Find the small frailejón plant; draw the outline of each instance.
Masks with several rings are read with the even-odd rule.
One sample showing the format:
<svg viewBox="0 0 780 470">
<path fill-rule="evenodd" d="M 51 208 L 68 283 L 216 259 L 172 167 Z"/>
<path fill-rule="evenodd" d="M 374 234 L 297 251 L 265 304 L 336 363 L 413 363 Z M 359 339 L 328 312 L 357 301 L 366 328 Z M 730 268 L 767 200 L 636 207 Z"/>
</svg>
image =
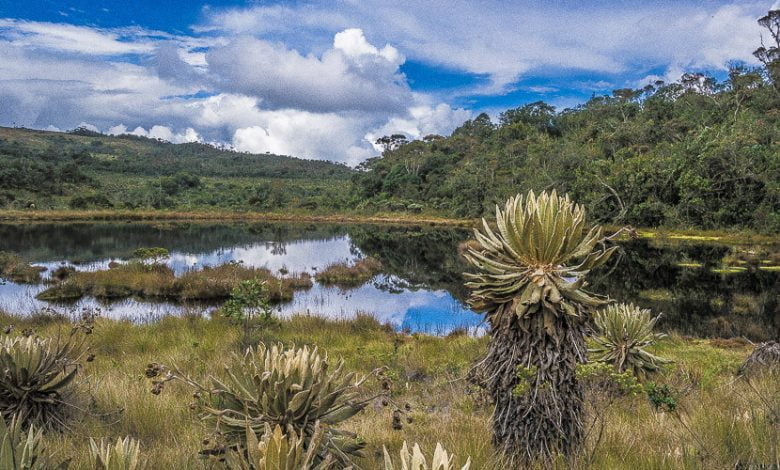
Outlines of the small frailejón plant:
<svg viewBox="0 0 780 470">
<path fill-rule="evenodd" d="M 55 462 L 55 455 L 47 450 L 43 441 L 43 430 L 31 425 L 24 431 L 22 421 L 16 416 L 10 417 L 10 422 L 6 422 L 7 417 L 3 416 L 0 420 L 0 467 L 4 470 L 48 470 L 65 469 L 69 466 L 67 461 Z"/>
<path fill-rule="evenodd" d="M 199 404 L 204 420 L 213 424 L 218 434 L 223 437 L 227 448 L 246 446 L 247 426 L 258 436 L 264 436 L 268 426 L 294 431 L 301 439 L 305 448 L 309 448 L 309 442 L 317 432 L 319 422 L 322 426 L 322 444 L 313 464 L 333 459 L 339 469 L 350 465 L 352 458 L 360 455 L 365 443 L 352 433 L 337 429 L 338 425 L 362 411 L 375 396 L 363 399 L 363 384 L 367 378 L 359 380 L 354 372 L 345 372 L 343 359 L 331 364 L 326 356 L 321 356 L 317 350 L 306 347 L 285 349 L 282 345 L 268 346 L 261 343 L 255 348 L 249 347 L 243 355 L 236 355 L 230 364 L 226 364 L 224 378 L 211 376 L 209 385 L 201 385 L 177 370 L 165 371 L 165 366 L 151 363 L 145 375 L 153 379 L 165 372 L 164 379 L 153 381 L 152 393 L 159 394 L 166 382 L 178 379 L 197 389 L 196 395 L 207 400 Z"/>
<path fill-rule="evenodd" d="M 438 442 L 430 465 L 429 466 L 426 458 L 418 444 L 414 445 L 412 450 L 410 451 L 406 442 L 404 442 L 400 451 L 399 467 L 395 465 L 386 448 L 383 448 L 384 456 L 384 470 L 455 470 L 454 455 L 449 454 Z M 470 457 L 460 470 L 469 470 L 471 465 Z"/>
<path fill-rule="evenodd" d="M 245 452 L 233 452 L 229 454 L 226 460 L 227 467 L 232 470 L 328 470 L 336 468 L 336 461 L 329 455 L 322 460 L 318 455 L 324 440 L 324 431 L 320 423 L 315 423 L 315 430 L 304 448 L 304 439 L 300 438 L 294 429 L 288 429 L 286 433 L 282 433 L 282 428 L 278 425 L 272 429 L 270 425 L 266 422 L 265 430 L 259 439 L 252 429 L 247 427 L 246 436 L 246 447 Z"/>
<path fill-rule="evenodd" d="M 594 346 L 589 350 L 594 360 L 611 364 L 619 372 L 631 371 L 636 376 L 641 378 L 660 369 L 661 365 L 669 363 L 669 360 L 651 354 L 644 349 L 653 345 L 659 339 L 666 336 L 662 333 L 655 333 L 653 330 L 660 316 L 653 317 L 649 309 L 643 309 L 631 304 L 621 304 L 610 304 L 597 312 L 594 317 L 596 333 L 593 337 Z"/>
<path fill-rule="evenodd" d="M 487 354 L 472 370 L 471 379 L 486 390 L 494 402 L 493 429 L 494 441 L 507 463 L 515 466 L 534 461 L 551 461 L 559 455 L 571 456 L 581 448 L 583 437 L 583 393 L 576 376 L 576 365 L 587 361 L 585 340 L 586 322 L 593 310 L 608 302 L 605 298 L 585 291 L 585 277 L 591 269 L 605 263 L 617 247 L 595 247 L 603 240 L 601 227 L 586 228 L 584 208 L 553 192 L 537 195 L 530 191 L 525 199 L 520 195 L 508 199 L 504 210 L 496 208 L 497 234 L 483 218 L 484 233 L 475 229 L 478 246 L 471 246 L 464 256 L 479 272 L 465 274 L 471 292 L 469 303 L 476 310 L 486 312 L 491 336 Z M 528 378 L 517 371 L 534 371 Z"/>
<path fill-rule="evenodd" d="M 127 437 L 123 439 L 119 437 L 113 445 L 110 441 L 106 442 L 102 440 L 99 443 L 90 438 L 90 455 L 93 470 L 143 470 L 146 466 L 146 462 L 142 456 L 140 450 L 140 443 L 134 439 Z"/>
<path fill-rule="evenodd" d="M 31 424 L 48 428 L 60 428 L 66 425 L 67 415 L 71 410 L 73 394 L 72 383 L 78 371 L 77 361 L 81 354 L 81 344 L 72 337 L 57 340 L 43 339 L 32 335 L 27 337 L 5 337 L 0 340 L 0 411 L 4 416 L 17 415 L 18 419 L 26 425 Z"/>
</svg>

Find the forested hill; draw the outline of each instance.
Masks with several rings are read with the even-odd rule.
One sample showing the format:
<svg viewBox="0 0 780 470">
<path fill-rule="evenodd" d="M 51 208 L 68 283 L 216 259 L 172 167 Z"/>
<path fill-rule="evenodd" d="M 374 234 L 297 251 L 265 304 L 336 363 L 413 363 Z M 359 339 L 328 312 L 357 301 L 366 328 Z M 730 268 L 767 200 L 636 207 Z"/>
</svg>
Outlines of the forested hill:
<svg viewBox="0 0 780 470">
<path fill-rule="evenodd" d="M 81 128 L 67 133 L 0 127 L 0 155 L 5 171 L 11 165 L 29 165 L 33 167 L 41 165 L 76 162 L 81 170 L 131 175 L 154 176 L 173 175 L 184 172 L 197 176 L 223 177 L 318 178 L 348 178 L 352 172 L 348 167 L 325 161 L 308 160 L 271 154 L 260 155 L 220 149 L 207 144 L 197 143 L 175 144 L 155 139 L 130 135 L 108 136 Z"/>
<path fill-rule="evenodd" d="M 448 137 L 428 136 L 420 141 L 407 142 L 401 135 L 382 139 L 386 149 L 382 157 L 366 161 L 354 179 L 357 197 L 368 207 L 423 206 L 423 210 L 437 210 L 468 218 L 492 212 L 508 195 L 532 189 L 555 189 L 583 202 L 599 220 L 639 225 L 712 228 L 744 227 L 773 232 L 780 231 L 780 84 L 762 69 L 752 70 L 734 67 L 724 83 L 699 74 L 686 74 L 679 83 L 657 82 L 644 88 L 616 90 L 612 95 L 595 97 L 579 107 L 558 112 L 542 101 L 503 112 L 495 123 L 485 113 L 462 125 Z"/>
<path fill-rule="evenodd" d="M 462 217 L 488 215 L 512 193 L 555 188 L 587 206 L 592 217 L 601 221 L 649 227 L 748 228 L 766 232 L 780 232 L 780 89 L 764 71 L 734 67 L 726 82 L 691 73 L 675 84 L 655 83 L 644 88 L 616 90 L 611 96 L 596 96 L 581 106 L 559 112 L 541 101 L 503 112 L 494 123 L 485 113 L 457 128 L 450 136 L 428 136 L 416 142 L 399 135 L 379 139 L 386 149 L 381 156 L 365 161 L 356 172 L 342 165 L 274 155 L 258 155 L 222 150 L 203 144 L 174 144 L 133 136 L 106 136 L 81 129 L 76 134 L 0 128 L 0 209 L 209 209 L 274 211 L 294 209 L 319 212 L 417 212 Z"/>
<path fill-rule="evenodd" d="M 0 127 L 0 209 L 172 209 L 187 210 L 215 208 L 233 210 L 272 210 L 296 207 L 310 209 L 340 207 L 344 205 L 340 198 L 353 170 L 343 165 L 270 154 L 259 155 L 225 150 L 201 143 L 175 144 L 133 135 L 109 136 L 83 129 L 64 133 Z"/>
</svg>

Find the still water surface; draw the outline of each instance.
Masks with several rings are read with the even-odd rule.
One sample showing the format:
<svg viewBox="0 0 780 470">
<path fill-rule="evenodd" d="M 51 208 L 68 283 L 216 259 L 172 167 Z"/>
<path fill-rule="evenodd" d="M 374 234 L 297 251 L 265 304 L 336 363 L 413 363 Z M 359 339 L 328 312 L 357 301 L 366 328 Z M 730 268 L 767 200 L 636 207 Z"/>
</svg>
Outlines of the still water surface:
<svg viewBox="0 0 780 470">
<path fill-rule="evenodd" d="M 310 290 L 296 291 L 293 301 L 276 306 L 279 316 L 302 313 L 342 318 L 364 311 L 396 327 L 442 335 L 461 327 L 477 332 L 484 331 L 482 316 L 467 309 L 461 273 L 468 268 L 458 255 L 458 244 L 469 238 L 470 230 L 431 227 L 271 223 L 113 223 L 25 224 L 0 224 L 0 250 L 18 253 L 28 261 L 52 270 L 65 263 L 81 270 L 106 269 L 109 262 L 127 260 L 137 247 L 165 247 L 172 253 L 167 262 L 176 273 L 235 261 L 245 265 L 312 275 L 333 262 L 352 262 L 367 255 L 381 260 L 384 272 L 359 288 L 345 289 L 316 285 Z M 622 301 L 631 301 L 664 314 L 658 328 L 698 337 L 723 337 L 744 336 L 756 341 L 777 337 L 780 326 L 780 272 L 749 266 L 732 273 L 717 272 L 730 253 L 752 249 L 708 243 L 673 243 L 637 240 L 621 244 L 620 254 L 609 265 L 591 274 L 592 290 Z M 101 307 L 104 316 L 149 322 L 163 315 L 178 315 L 185 311 L 209 312 L 215 305 L 152 302 L 130 299 L 107 303 L 89 297 L 69 305 L 57 305 L 35 299 L 45 285 L 28 285 L 0 282 L 0 310 L 24 315 L 48 307 L 64 311 L 92 307 Z"/>
</svg>

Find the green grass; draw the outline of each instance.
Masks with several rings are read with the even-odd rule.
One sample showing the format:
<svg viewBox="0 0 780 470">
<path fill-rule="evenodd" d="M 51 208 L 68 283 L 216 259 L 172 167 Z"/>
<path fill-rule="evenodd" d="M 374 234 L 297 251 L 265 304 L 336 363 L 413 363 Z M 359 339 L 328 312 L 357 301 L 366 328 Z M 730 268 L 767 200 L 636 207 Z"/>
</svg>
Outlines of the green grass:
<svg viewBox="0 0 780 470">
<path fill-rule="evenodd" d="M 582 468 L 631 468 L 635 469 L 720 468 L 778 463 L 778 429 L 769 416 L 770 408 L 777 412 L 780 382 L 775 378 L 754 379 L 750 384 L 734 378 L 734 372 L 752 349 L 743 342 L 696 340 L 674 337 L 661 341 L 651 352 L 675 361 L 651 380 L 668 384 L 678 392 L 679 409 L 674 413 L 656 412 L 643 396 L 622 396 L 605 407 L 603 397 L 589 397 L 590 410 L 597 410 L 601 418 L 588 437 L 587 457 L 578 464 Z M 241 328 L 221 318 L 208 319 L 197 316 L 163 319 L 156 323 L 141 325 L 99 318 L 94 332 L 88 339 L 96 360 L 85 365 L 77 386 L 93 403 L 68 432 L 48 434 L 47 440 L 62 455 L 72 457 L 74 468 L 87 468 L 89 438 L 112 438 L 129 435 L 141 441 L 142 451 L 156 468 L 200 468 L 197 453 L 209 432 L 189 408 L 192 389 L 172 381 L 158 397 L 150 394 L 150 382 L 142 375 L 148 362 L 175 364 L 202 382 L 208 373 L 219 373 L 230 354 L 243 348 Z M 395 456 L 403 441 L 417 442 L 430 454 L 439 441 L 462 462 L 470 455 L 475 469 L 497 468 L 490 440 L 490 408 L 478 394 L 470 394 L 464 378 L 471 364 L 483 354 L 488 339 L 456 335 L 447 338 L 399 334 L 366 316 L 340 321 L 301 315 L 253 332 L 252 342 L 316 345 L 333 357 L 343 357 L 347 368 L 366 374 L 378 367 L 386 367 L 393 384 L 393 402 L 411 405 L 412 424 L 404 422 L 402 431 L 391 429 L 392 409 L 373 404 L 344 427 L 362 435 L 368 443 L 367 456 L 360 464 L 366 469 L 379 469 L 382 445 Z M 13 323 L 18 330 L 31 327 L 39 335 L 52 336 L 69 327 L 63 320 L 45 316 L 18 318 L 0 314 L 0 328 Z M 380 386 L 372 381 L 367 385 L 372 389 Z"/>
</svg>

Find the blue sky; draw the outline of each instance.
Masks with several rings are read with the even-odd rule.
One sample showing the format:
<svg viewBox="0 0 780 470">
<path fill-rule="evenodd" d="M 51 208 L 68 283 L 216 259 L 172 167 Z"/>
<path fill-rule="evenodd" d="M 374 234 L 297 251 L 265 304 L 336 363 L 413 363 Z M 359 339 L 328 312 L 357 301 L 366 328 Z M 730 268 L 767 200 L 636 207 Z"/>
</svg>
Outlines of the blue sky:
<svg viewBox="0 0 780 470">
<path fill-rule="evenodd" d="M 0 0 L 0 124 L 65 130 L 84 125 L 109 133 L 133 133 L 179 142 L 195 140 L 218 143 L 246 151 L 288 154 L 308 158 L 324 158 L 354 164 L 377 153 L 371 142 L 383 134 L 402 132 L 414 138 L 431 133 L 447 134 L 466 119 L 484 111 L 494 116 L 503 110 L 543 99 L 562 110 L 617 88 L 636 87 L 657 79 L 675 81 L 685 71 L 706 71 L 722 77 L 730 61 L 754 62 L 751 53 L 758 45 L 760 32 L 756 19 L 778 5 L 774 0 L 526 1 L 312 0 L 305 2 L 219 0 L 211 2 L 159 0 L 108 1 Z"/>
</svg>

